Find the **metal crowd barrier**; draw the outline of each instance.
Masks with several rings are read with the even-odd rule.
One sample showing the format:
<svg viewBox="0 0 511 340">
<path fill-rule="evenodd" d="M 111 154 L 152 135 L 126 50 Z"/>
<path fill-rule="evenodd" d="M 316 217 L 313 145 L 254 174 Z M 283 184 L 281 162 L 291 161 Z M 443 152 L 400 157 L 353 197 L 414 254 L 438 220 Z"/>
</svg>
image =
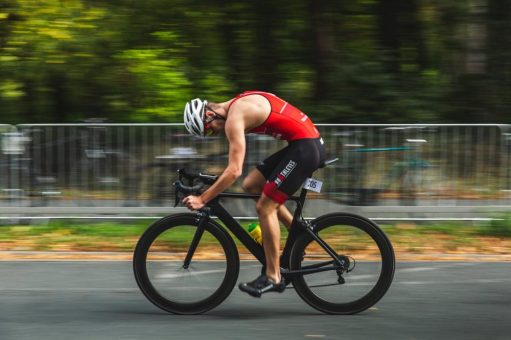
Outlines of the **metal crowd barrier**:
<svg viewBox="0 0 511 340">
<path fill-rule="evenodd" d="M 222 138 L 201 139 L 188 135 L 181 124 L 23 124 L 16 127 L 0 125 L 2 140 L 1 164 L 4 175 L 0 184 L 0 215 L 13 216 L 126 215 L 137 216 L 160 215 L 173 211 L 174 199 L 172 185 L 177 169 L 184 168 L 219 174 L 227 162 L 227 142 Z M 314 177 L 324 182 L 322 194 L 313 194 L 308 207 L 310 212 L 345 210 L 383 214 L 420 213 L 464 214 L 486 210 L 508 210 L 511 202 L 511 133 L 508 125 L 481 124 L 477 125 L 431 124 L 412 125 L 388 124 L 363 125 L 321 124 L 320 129 L 330 158 L 340 158 L 337 162 L 315 173 Z M 262 159 L 285 145 L 284 141 L 276 141 L 266 136 L 248 135 L 245 174 Z M 254 216 L 253 202 L 231 202 L 237 216 Z M 238 182 L 233 190 L 241 190 Z"/>
<path fill-rule="evenodd" d="M 22 135 L 18 133 L 16 127 L 11 125 L 0 124 L 0 178 L 0 201 L 6 201 L 22 197 L 21 186 L 20 168 L 24 166 L 23 162 L 24 146 L 25 139 Z"/>
</svg>

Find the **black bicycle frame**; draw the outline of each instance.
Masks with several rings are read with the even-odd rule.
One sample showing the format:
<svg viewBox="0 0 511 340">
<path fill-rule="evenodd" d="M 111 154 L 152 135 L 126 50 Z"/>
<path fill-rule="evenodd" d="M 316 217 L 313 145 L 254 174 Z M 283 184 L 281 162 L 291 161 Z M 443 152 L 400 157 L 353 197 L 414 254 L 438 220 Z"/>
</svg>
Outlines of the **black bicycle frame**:
<svg viewBox="0 0 511 340">
<path fill-rule="evenodd" d="M 206 205 L 208 206 L 198 213 L 199 225 L 185 260 L 184 267 L 188 267 L 204 229 L 204 224 L 210 217 L 210 215 L 215 215 L 256 258 L 263 266 L 265 262 L 264 248 L 256 242 L 220 203 L 220 199 L 224 198 L 247 199 L 259 199 L 260 195 L 237 193 L 225 192 L 220 194 Z M 332 260 L 319 263 L 303 267 L 299 270 L 287 270 L 282 273 L 285 277 L 290 278 L 294 276 L 346 268 L 346 259 L 342 256 L 337 255 L 318 235 L 314 233 L 311 226 L 301 218 L 304 204 L 307 193 L 307 189 L 302 189 L 300 196 L 290 196 L 289 200 L 296 202 L 297 206 L 294 212 L 293 217 L 292 224 L 282 253 L 281 262 L 289 265 L 291 247 L 292 247 L 296 239 L 301 233 L 306 232 L 332 257 Z M 324 267 L 328 265 L 332 265 L 329 267 Z M 337 263 L 337 267 L 333 265 Z"/>
</svg>

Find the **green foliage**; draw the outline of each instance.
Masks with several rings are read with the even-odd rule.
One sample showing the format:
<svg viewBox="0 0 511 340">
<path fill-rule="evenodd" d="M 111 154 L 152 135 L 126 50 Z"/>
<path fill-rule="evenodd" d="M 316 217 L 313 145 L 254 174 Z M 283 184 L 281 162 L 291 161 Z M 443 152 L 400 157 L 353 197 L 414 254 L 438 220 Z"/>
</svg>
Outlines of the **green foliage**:
<svg viewBox="0 0 511 340">
<path fill-rule="evenodd" d="M 132 106 L 135 110 L 131 116 L 131 121 L 145 121 L 151 119 L 163 121 L 168 120 L 177 120 L 182 116 L 181 112 L 183 105 L 183 98 L 190 98 L 190 82 L 186 77 L 184 70 L 184 59 L 173 57 L 171 51 L 160 49 L 137 49 L 124 51 L 120 57 L 126 64 L 127 70 L 134 76 L 137 89 L 137 93 Z"/>
<path fill-rule="evenodd" d="M 357 0 L 346 2 L 267 0 L 248 2 L 164 0 L 131 1 L 65 0 L 3 0 L 0 4 L 0 102 L 2 123 L 75 121 L 90 117 L 104 117 L 114 121 L 165 121 L 180 122 L 184 102 L 192 97 L 203 97 L 216 101 L 223 101 L 244 90 L 259 89 L 277 93 L 305 111 L 317 122 L 383 123 L 388 122 L 508 122 L 511 103 L 507 98 L 511 84 L 511 3 L 495 0 L 483 1 L 481 10 L 476 12 L 469 1 L 397 0 Z"/>
<path fill-rule="evenodd" d="M 511 214 L 506 214 L 494 219 L 489 223 L 487 225 L 483 226 L 478 229 L 478 233 L 485 236 L 506 237 L 511 237 Z"/>
</svg>

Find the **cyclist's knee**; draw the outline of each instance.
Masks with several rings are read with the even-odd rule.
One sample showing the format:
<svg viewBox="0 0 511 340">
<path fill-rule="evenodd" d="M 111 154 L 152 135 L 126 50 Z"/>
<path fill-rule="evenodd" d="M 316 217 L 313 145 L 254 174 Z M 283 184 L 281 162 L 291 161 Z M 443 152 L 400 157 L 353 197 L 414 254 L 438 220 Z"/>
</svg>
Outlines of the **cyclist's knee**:
<svg viewBox="0 0 511 340">
<path fill-rule="evenodd" d="M 263 216 L 273 214 L 277 214 L 278 209 L 280 205 L 272 200 L 272 199 L 263 194 L 257 202 L 256 205 L 256 209 L 258 216 Z"/>
<path fill-rule="evenodd" d="M 251 177 L 247 177 L 243 180 L 242 185 L 242 189 L 246 192 L 254 194 L 261 194 L 264 183 L 259 183 Z"/>
</svg>

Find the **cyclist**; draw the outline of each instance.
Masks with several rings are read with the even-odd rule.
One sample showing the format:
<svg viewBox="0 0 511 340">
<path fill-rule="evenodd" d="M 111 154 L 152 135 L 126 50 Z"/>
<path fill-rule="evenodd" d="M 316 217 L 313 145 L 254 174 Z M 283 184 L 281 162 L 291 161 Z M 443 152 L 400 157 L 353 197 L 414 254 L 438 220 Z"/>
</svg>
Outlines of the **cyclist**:
<svg viewBox="0 0 511 340">
<path fill-rule="evenodd" d="M 183 203 L 191 210 L 201 209 L 209 201 L 229 187 L 241 176 L 246 149 L 245 140 L 245 133 L 265 134 L 288 141 L 287 146 L 264 160 L 244 179 L 242 186 L 245 191 L 262 195 L 255 205 L 261 227 L 266 264 L 266 271 L 253 281 L 239 284 L 239 289 L 253 296 L 257 296 L 270 291 L 283 292 L 286 286 L 280 272 L 280 236 L 279 219 L 289 230 L 293 216 L 284 205 L 289 196 L 295 193 L 315 170 L 322 166 L 325 160 L 324 144 L 317 129 L 308 116 L 287 102 L 271 93 L 259 91 L 247 91 L 225 102 L 214 103 L 196 98 L 186 103 L 184 114 L 184 125 L 191 134 L 202 137 L 215 135 L 224 132 L 229 144 L 229 161 L 227 166 L 214 184 L 199 196 L 190 195 L 183 199 Z"/>
</svg>

